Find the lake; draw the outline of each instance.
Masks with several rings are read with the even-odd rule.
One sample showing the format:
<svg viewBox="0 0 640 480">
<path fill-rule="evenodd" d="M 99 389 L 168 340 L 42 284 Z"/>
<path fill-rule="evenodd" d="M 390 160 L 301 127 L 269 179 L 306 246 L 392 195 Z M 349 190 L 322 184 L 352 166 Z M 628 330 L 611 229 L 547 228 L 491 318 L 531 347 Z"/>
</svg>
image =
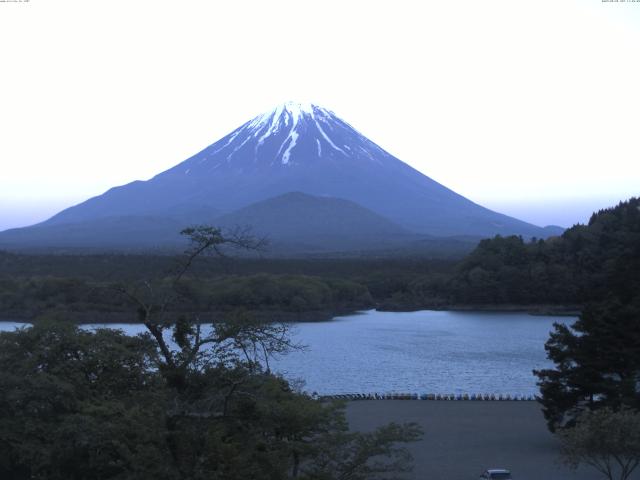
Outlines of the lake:
<svg viewBox="0 0 640 480">
<path fill-rule="evenodd" d="M 294 340 L 308 346 L 305 351 L 292 353 L 272 362 L 272 369 L 280 372 L 290 379 L 305 379 L 305 390 L 322 394 L 355 393 L 484 393 L 530 395 L 538 393 L 532 370 L 553 365 L 546 359 L 544 346 L 554 322 L 569 324 L 575 322 L 575 317 L 532 316 L 525 313 L 428 311 L 406 312 L 380 312 L 372 310 L 358 314 L 338 317 L 326 322 L 292 324 Z M 136 324 L 101 325 L 121 329 L 131 334 L 144 331 L 144 326 Z M 0 330 L 10 330 L 23 324 L 16 322 L 0 322 Z"/>
</svg>

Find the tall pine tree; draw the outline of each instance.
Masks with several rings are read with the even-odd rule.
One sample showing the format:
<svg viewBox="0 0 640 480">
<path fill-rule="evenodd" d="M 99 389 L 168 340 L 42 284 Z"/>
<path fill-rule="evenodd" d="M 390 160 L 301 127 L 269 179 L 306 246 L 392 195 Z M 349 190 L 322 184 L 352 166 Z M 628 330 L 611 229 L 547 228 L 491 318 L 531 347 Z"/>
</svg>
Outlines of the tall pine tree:
<svg viewBox="0 0 640 480">
<path fill-rule="evenodd" d="M 616 409 L 624 406 L 640 410 L 640 199 L 632 198 L 614 208 L 603 210 L 593 215 L 587 226 L 574 227 L 562 236 L 563 247 L 571 267 L 580 271 L 580 277 L 587 279 L 585 295 L 598 300 L 587 304 L 578 320 L 570 327 L 557 324 L 545 346 L 549 357 L 557 367 L 533 372 L 538 376 L 544 413 L 551 430 L 573 424 L 581 411 L 609 407 Z"/>
</svg>

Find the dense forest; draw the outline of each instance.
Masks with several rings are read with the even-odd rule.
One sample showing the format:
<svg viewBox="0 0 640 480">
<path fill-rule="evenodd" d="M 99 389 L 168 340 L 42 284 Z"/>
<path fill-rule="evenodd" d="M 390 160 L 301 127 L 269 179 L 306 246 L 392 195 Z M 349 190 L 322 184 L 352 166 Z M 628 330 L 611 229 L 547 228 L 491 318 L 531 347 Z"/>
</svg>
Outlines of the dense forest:
<svg viewBox="0 0 640 480">
<path fill-rule="evenodd" d="M 565 289 L 583 303 L 582 313 L 576 322 L 570 326 L 557 323 L 545 346 L 548 358 L 555 363 L 555 368 L 534 371 L 538 378 L 544 414 L 550 429 L 554 431 L 580 426 L 582 415 L 593 410 L 620 412 L 624 415 L 626 409 L 637 414 L 640 409 L 640 205 L 639 199 L 633 199 L 614 208 L 601 211 L 594 215 L 587 226 L 578 226 L 566 232 L 560 240 L 542 248 L 559 261 L 574 285 L 573 290 Z M 605 452 L 612 452 L 613 439 L 607 439 Z M 556 282 L 557 288 L 562 288 L 562 283 Z M 631 446 L 622 449 L 629 453 Z"/>
<path fill-rule="evenodd" d="M 586 225 L 577 225 L 565 231 L 560 237 L 526 242 L 520 237 L 499 237 L 481 241 L 477 248 L 459 264 L 448 285 L 451 296 L 457 303 L 507 303 L 524 304 L 531 303 L 582 304 L 586 302 L 603 300 L 613 288 L 628 298 L 640 287 L 640 199 L 633 198 L 616 206 L 594 213 Z"/>
<path fill-rule="evenodd" d="M 543 306 L 560 311 L 564 308 L 575 311 L 587 302 L 603 299 L 612 285 L 630 293 L 638 289 L 638 270 L 640 266 L 640 200 L 634 198 L 617 206 L 594 213 L 587 225 L 575 225 L 560 236 L 542 240 L 510 236 L 482 240 L 470 254 L 460 260 L 419 258 L 278 259 L 270 258 L 202 258 L 185 279 L 184 287 L 199 297 L 197 308 L 212 314 L 243 308 L 274 318 L 312 320 L 327 318 L 334 314 L 370 308 L 401 310 L 428 308 L 533 308 Z M 78 321 L 124 321 L 129 313 L 126 299 L 116 293 L 119 286 L 166 278 L 179 260 L 170 256 L 119 255 L 115 254 L 85 255 L 29 255 L 0 252 L 0 316 L 7 318 L 35 318 L 45 312 L 57 310 Z M 177 304 L 175 309 L 188 308 Z"/>
<path fill-rule="evenodd" d="M 222 258 L 201 258 L 185 279 L 183 288 L 198 294 L 198 304 L 202 311 L 212 315 L 241 307 L 268 316 L 308 320 L 325 319 L 339 313 L 371 308 L 426 279 L 443 278 L 451 272 L 455 263 L 447 260 L 415 259 L 294 259 Z M 30 319 L 54 310 L 78 321 L 126 321 L 130 313 L 127 306 L 127 299 L 117 292 L 120 286 L 167 278 L 179 259 L 165 256 L 119 255 L 32 255 L 0 253 L 0 318 Z"/>
</svg>

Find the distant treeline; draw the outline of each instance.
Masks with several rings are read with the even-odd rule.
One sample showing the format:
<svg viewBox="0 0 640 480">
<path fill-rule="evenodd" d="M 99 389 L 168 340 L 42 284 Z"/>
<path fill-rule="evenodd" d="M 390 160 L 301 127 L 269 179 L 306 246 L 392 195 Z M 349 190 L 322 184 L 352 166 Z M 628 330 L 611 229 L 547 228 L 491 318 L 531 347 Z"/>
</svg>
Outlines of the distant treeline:
<svg viewBox="0 0 640 480">
<path fill-rule="evenodd" d="M 329 317 L 336 313 L 372 308 L 374 302 L 366 287 L 358 283 L 342 279 L 330 279 L 300 275 L 255 274 L 244 276 L 229 276 L 205 279 L 185 278 L 181 286 L 183 296 L 170 305 L 171 312 L 187 312 L 196 308 L 198 312 L 221 312 L 235 310 L 239 308 L 252 311 L 294 313 L 323 312 Z M 7 278 L 0 280 L 0 314 L 7 318 L 35 318 L 46 312 L 64 312 L 67 317 L 81 321 L 136 321 L 135 312 L 126 296 L 121 293 L 117 283 L 92 281 L 88 279 L 39 276 L 23 278 Z M 310 319 L 324 318 L 314 316 Z"/>
<path fill-rule="evenodd" d="M 206 258 L 195 265 L 184 285 L 203 311 L 221 311 L 239 308 L 297 313 L 322 311 L 329 313 L 376 307 L 393 310 L 474 306 L 529 305 L 581 305 L 589 301 L 603 300 L 612 287 L 630 297 L 640 286 L 640 199 L 634 198 L 615 207 L 595 212 L 587 225 L 576 225 L 557 237 L 542 240 L 500 236 L 481 241 L 474 251 L 460 261 L 419 258 L 278 259 L 244 258 Z M 27 255 L 0 253 L 0 317 L 32 317 L 52 309 L 62 309 L 74 312 L 131 312 L 126 299 L 114 293 L 114 286 L 149 279 L 160 281 L 176 264 L 176 259 L 168 256 L 120 255 Z"/>
<path fill-rule="evenodd" d="M 195 304 L 201 310 L 218 312 L 242 308 L 254 311 L 292 313 L 319 313 L 304 318 L 312 319 L 327 318 L 334 314 L 371 308 L 422 278 L 444 277 L 452 271 L 456 262 L 443 260 L 412 259 L 261 259 L 201 258 L 183 282 L 184 294 L 189 296 L 189 309 Z M 178 262 L 169 256 L 118 255 L 35 255 L 0 253 L 0 318 L 33 318 L 45 312 L 60 310 L 76 319 L 88 318 L 118 321 L 134 320 L 128 300 L 117 292 L 118 285 L 130 285 L 149 279 L 161 282 Z M 180 311 L 181 304 L 173 306 Z"/>
</svg>

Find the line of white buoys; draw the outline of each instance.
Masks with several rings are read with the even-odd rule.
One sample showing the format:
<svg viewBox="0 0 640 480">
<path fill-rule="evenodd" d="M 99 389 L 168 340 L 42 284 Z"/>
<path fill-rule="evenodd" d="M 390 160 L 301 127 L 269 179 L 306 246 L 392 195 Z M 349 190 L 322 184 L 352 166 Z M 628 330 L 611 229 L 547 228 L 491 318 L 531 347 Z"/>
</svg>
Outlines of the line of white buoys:
<svg viewBox="0 0 640 480">
<path fill-rule="evenodd" d="M 356 393 L 325 395 L 319 395 L 315 392 L 312 397 L 322 399 L 347 400 L 420 400 L 443 401 L 533 401 L 537 399 L 534 395 L 516 394 L 440 394 L 395 393 Z"/>
</svg>

